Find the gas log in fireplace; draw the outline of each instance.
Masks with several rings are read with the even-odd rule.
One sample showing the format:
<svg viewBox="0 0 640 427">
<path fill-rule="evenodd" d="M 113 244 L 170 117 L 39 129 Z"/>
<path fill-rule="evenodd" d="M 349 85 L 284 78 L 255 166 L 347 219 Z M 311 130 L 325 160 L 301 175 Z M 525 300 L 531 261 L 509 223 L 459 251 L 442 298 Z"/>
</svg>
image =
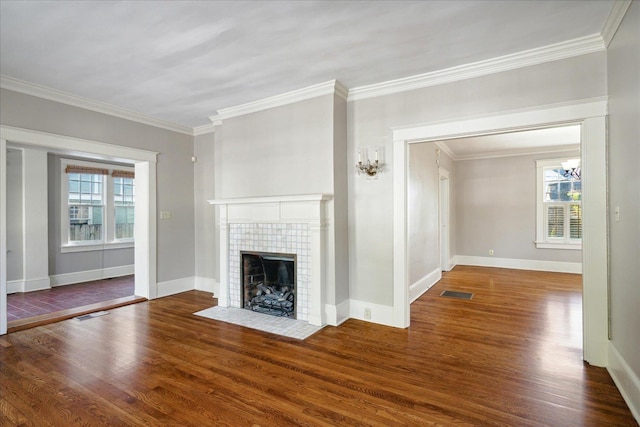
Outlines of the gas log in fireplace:
<svg viewBox="0 0 640 427">
<path fill-rule="evenodd" d="M 296 285 L 295 267 L 296 261 L 296 254 L 290 254 L 251 252 L 241 252 L 241 258 L 243 285 L 243 297 L 242 306 L 246 309 L 275 316 L 296 317 L 296 301 L 295 297 Z"/>
</svg>

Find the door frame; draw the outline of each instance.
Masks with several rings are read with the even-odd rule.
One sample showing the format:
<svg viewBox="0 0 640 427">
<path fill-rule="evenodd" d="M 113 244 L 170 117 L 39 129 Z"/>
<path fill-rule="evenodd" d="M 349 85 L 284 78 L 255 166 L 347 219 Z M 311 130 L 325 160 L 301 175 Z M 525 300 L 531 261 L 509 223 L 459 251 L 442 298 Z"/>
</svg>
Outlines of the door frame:
<svg viewBox="0 0 640 427">
<path fill-rule="evenodd" d="M 150 299 L 157 297 L 157 255 L 156 186 L 156 166 L 158 153 L 145 150 L 25 129 L 0 125 L 0 197 L 0 335 L 7 334 L 6 234 L 6 151 L 8 143 L 26 146 L 45 148 L 57 153 L 79 154 L 101 160 L 134 163 L 136 178 L 136 200 L 134 216 L 138 219 L 134 227 L 135 245 L 134 253 L 135 261 L 135 294 Z"/>
<path fill-rule="evenodd" d="M 581 124 L 582 169 L 586 172 L 583 181 L 583 249 L 582 254 L 583 276 L 583 359 L 593 365 L 607 366 L 608 322 L 608 275 L 606 167 L 606 131 L 607 97 L 596 98 L 521 110 L 505 111 L 490 115 L 462 118 L 392 129 L 393 139 L 393 167 L 394 235 L 393 264 L 394 326 L 405 328 L 410 325 L 410 310 L 408 290 L 408 239 L 407 232 L 408 148 L 409 144 L 434 141 L 572 124 Z"/>
</svg>

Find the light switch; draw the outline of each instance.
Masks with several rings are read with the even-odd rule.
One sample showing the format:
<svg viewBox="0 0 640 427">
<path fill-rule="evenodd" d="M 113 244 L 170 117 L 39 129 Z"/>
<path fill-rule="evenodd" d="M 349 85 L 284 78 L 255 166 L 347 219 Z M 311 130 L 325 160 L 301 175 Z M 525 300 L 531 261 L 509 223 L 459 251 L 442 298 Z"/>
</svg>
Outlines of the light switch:
<svg viewBox="0 0 640 427">
<path fill-rule="evenodd" d="M 617 206 L 615 208 L 615 221 L 618 222 L 619 222 L 620 218 L 620 208 L 621 207 Z"/>
<path fill-rule="evenodd" d="M 160 211 L 160 219 L 171 219 L 172 217 L 172 212 L 170 211 Z"/>
</svg>

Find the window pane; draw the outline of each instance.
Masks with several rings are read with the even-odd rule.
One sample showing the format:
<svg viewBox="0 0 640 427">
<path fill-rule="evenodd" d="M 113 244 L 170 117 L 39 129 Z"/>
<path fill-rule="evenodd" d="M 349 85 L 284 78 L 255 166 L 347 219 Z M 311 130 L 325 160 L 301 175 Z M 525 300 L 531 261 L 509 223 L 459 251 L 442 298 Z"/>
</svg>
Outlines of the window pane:
<svg viewBox="0 0 640 427">
<path fill-rule="evenodd" d="M 581 205 L 577 204 L 571 204 L 570 207 L 570 239 L 581 239 L 582 235 L 581 230 L 582 232 L 582 214 Z"/>
<path fill-rule="evenodd" d="M 115 233 L 115 238 L 118 239 L 134 238 L 134 207 L 124 206 L 117 206 L 115 209 L 115 224 L 116 228 Z"/>
<path fill-rule="evenodd" d="M 69 205 L 69 241 L 89 241 L 102 240 L 102 230 L 103 206 Z"/>
<path fill-rule="evenodd" d="M 560 238 L 564 237 L 564 206 L 548 206 L 547 211 L 547 237 L 554 238 Z"/>
</svg>

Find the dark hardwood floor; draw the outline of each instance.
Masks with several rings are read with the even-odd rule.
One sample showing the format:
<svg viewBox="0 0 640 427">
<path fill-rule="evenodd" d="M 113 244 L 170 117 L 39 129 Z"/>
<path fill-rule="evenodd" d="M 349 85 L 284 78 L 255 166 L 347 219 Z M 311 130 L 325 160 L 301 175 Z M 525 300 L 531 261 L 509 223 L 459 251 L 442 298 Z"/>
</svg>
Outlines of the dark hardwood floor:
<svg viewBox="0 0 640 427">
<path fill-rule="evenodd" d="M 115 309 L 110 314 L 85 321 L 70 320 L 0 336 L 0 425 L 67 426 L 83 425 L 190 426 L 392 426 L 396 425 L 483 426 L 633 426 L 637 425 L 606 370 L 582 363 L 580 276 L 475 267 L 457 267 L 411 306 L 411 328 L 402 330 L 350 319 L 338 328 L 328 327 L 302 342 L 196 316 L 193 313 L 216 303 L 208 293 L 194 291 Z M 444 289 L 475 293 L 470 302 L 438 296 Z"/>
</svg>

